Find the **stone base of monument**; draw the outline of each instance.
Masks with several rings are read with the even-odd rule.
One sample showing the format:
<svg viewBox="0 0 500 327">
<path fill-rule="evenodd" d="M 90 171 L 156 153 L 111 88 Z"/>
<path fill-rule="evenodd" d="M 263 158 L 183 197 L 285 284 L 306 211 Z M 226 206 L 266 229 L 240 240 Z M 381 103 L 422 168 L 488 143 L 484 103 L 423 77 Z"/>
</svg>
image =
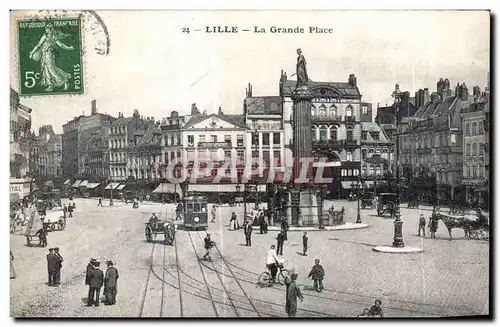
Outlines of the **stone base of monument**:
<svg viewBox="0 0 500 327">
<path fill-rule="evenodd" d="M 289 222 L 291 226 L 300 227 L 315 227 L 319 226 L 319 211 L 317 198 L 317 192 L 312 189 L 303 189 L 296 193 L 298 196 L 298 203 L 292 204 L 293 208 L 289 207 L 287 211 L 287 217 Z M 297 217 L 293 217 L 293 211 L 298 207 L 298 212 Z"/>
<path fill-rule="evenodd" d="M 388 253 L 398 253 L 402 254 L 415 253 L 419 253 L 424 252 L 422 248 L 406 246 L 402 247 L 384 246 L 377 246 L 373 248 L 373 251 L 377 252 Z"/>
</svg>

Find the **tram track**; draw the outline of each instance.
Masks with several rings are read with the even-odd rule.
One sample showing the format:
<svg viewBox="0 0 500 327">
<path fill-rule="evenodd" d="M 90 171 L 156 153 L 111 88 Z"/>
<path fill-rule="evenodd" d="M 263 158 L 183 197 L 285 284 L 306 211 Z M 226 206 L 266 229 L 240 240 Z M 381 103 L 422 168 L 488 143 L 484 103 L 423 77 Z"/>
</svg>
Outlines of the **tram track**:
<svg viewBox="0 0 500 327">
<path fill-rule="evenodd" d="M 145 285 L 144 290 L 140 304 L 139 308 L 140 306 L 138 317 L 141 318 L 143 317 L 144 307 L 146 301 L 146 297 L 148 289 L 149 282 L 151 275 L 153 263 L 154 251 L 156 243 L 153 243 L 153 245 L 151 251 L 149 263 L 149 267 L 148 271 Z"/>
</svg>

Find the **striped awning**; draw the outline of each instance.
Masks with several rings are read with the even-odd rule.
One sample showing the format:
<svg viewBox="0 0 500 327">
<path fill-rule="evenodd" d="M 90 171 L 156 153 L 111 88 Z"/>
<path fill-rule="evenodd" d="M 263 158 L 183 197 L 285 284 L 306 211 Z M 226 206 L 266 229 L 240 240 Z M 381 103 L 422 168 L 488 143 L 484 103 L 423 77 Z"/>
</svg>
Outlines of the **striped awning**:
<svg viewBox="0 0 500 327">
<path fill-rule="evenodd" d="M 68 179 L 62 184 L 64 185 L 68 185 L 72 182 L 70 181 L 72 180 Z"/>
<path fill-rule="evenodd" d="M 175 193 L 176 190 L 181 190 L 180 185 L 171 183 L 162 183 L 152 192 L 155 193 Z"/>
<path fill-rule="evenodd" d="M 125 188 L 126 185 L 124 184 L 119 185 L 116 189 L 117 190 L 123 190 L 121 189 Z"/>
<path fill-rule="evenodd" d="M 81 180 L 77 180 L 77 182 L 76 180 L 72 186 L 73 187 L 78 187 L 79 185 L 82 181 Z"/>
<path fill-rule="evenodd" d="M 88 180 L 85 180 L 81 182 L 78 186 L 79 187 L 87 187 L 88 183 L 89 183 Z"/>
<path fill-rule="evenodd" d="M 87 186 L 88 189 L 92 189 L 100 185 L 100 183 L 88 183 Z"/>
<path fill-rule="evenodd" d="M 112 182 L 108 184 L 105 188 L 105 190 L 113 190 L 118 187 L 120 183 Z"/>
</svg>

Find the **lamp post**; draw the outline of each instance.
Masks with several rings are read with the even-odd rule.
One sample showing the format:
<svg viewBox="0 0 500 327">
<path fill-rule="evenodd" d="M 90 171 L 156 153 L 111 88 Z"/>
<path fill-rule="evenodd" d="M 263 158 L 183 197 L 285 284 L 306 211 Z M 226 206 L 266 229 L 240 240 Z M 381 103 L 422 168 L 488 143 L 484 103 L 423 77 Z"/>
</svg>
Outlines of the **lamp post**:
<svg viewBox="0 0 500 327">
<path fill-rule="evenodd" d="M 355 182 L 352 182 L 351 184 L 351 188 L 355 190 L 357 199 L 357 216 L 356 223 L 358 224 L 362 223 L 360 215 L 360 191 L 362 187 L 362 185 L 359 179 Z"/>
<path fill-rule="evenodd" d="M 403 223 L 401 219 L 400 208 L 400 155 L 399 143 L 400 129 L 399 123 L 400 113 L 400 106 L 402 98 L 402 94 L 399 89 L 399 84 L 395 84 L 395 90 L 393 93 L 394 100 L 396 113 L 394 116 L 396 128 L 396 193 L 396 206 L 395 210 L 394 231 L 393 247 L 404 247 L 404 244 L 402 234 L 402 227 Z"/>
</svg>

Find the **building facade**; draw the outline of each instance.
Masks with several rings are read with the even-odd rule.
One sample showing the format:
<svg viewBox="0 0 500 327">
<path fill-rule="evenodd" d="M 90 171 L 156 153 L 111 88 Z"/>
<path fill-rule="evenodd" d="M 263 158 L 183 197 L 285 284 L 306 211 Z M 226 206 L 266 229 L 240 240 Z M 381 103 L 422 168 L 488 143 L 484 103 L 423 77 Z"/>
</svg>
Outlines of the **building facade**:
<svg viewBox="0 0 500 327">
<path fill-rule="evenodd" d="M 66 179 L 75 179 L 79 171 L 78 166 L 78 131 L 79 121 L 83 116 L 74 117 L 74 118 L 62 126 L 63 127 L 62 142 L 62 165 L 63 177 Z"/>
<path fill-rule="evenodd" d="M 38 163 L 38 176 L 45 181 L 52 180 L 53 182 L 58 183 L 62 177 L 62 135 L 58 134 L 55 134 L 51 125 L 44 125 L 39 128 L 37 161 Z"/>
<path fill-rule="evenodd" d="M 487 167 L 489 164 L 489 159 L 486 155 L 486 144 L 487 140 L 484 123 L 488 117 L 486 112 L 488 104 L 488 97 L 486 93 L 481 94 L 481 89 L 477 86 L 473 89 L 474 102 L 468 108 L 464 108 L 461 114 L 463 133 L 463 171 L 462 184 L 465 185 L 466 199 L 470 204 L 477 200 L 482 204 L 486 199 L 484 190 L 487 186 L 487 181 L 490 177 L 487 173 Z"/>
</svg>

